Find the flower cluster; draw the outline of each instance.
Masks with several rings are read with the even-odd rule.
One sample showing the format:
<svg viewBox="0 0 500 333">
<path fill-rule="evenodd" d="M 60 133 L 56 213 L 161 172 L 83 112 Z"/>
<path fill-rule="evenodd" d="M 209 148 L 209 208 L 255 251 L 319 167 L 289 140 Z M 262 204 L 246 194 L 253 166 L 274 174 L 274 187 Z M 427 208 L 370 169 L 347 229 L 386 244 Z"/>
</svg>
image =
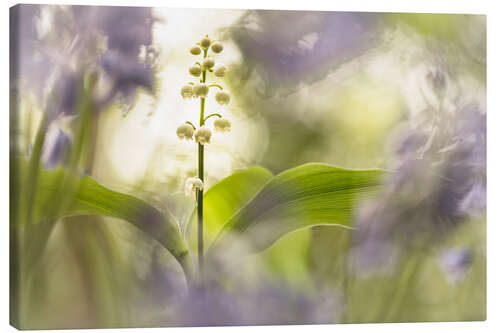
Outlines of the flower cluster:
<svg viewBox="0 0 500 333">
<path fill-rule="evenodd" d="M 224 48 L 220 42 L 212 40 L 206 36 L 190 49 L 190 53 L 195 56 L 201 56 L 202 59 L 189 68 L 188 73 L 193 77 L 197 78 L 198 82 L 190 82 L 182 87 L 180 92 L 183 99 L 187 99 L 196 98 L 200 98 L 200 121 L 198 127 L 188 121 L 178 127 L 176 133 L 180 140 L 184 139 L 188 141 L 194 138 L 200 149 L 205 145 L 210 143 L 212 135 L 212 131 L 206 124 L 207 120 L 212 117 L 217 117 L 213 124 L 215 131 L 222 132 L 229 132 L 231 127 L 230 121 L 224 118 L 218 113 L 212 113 L 205 117 L 205 100 L 208 96 L 211 88 L 219 90 L 215 94 L 215 99 L 221 106 L 228 105 L 230 101 L 230 94 L 224 90 L 220 84 L 215 83 L 207 84 L 207 74 L 212 73 L 217 79 L 226 76 L 227 69 L 224 64 L 215 62 L 214 56 L 222 52 Z M 195 190 L 190 181 L 189 185 L 190 191 Z"/>
<path fill-rule="evenodd" d="M 319 324 L 335 322 L 339 319 L 335 314 L 341 310 L 341 299 L 339 294 L 331 291 L 322 289 L 320 294 L 296 290 L 276 280 L 270 279 L 264 279 L 260 284 L 250 286 L 248 282 L 238 280 L 232 281 L 236 286 L 233 291 L 226 290 L 216 283 L 211 282 L 205 290 L 193 290 L 173 306 L 173 320 L 179 325 L 203 326 L 210 325 L 242 325 L 305 324 Z"/>
<path fill-rule="evenodd" d="M 432 109 L 431 118 L 425 114 L 418 127 L 401 133 L 394 151 L 395 159 L 392 173 L 388 174 L 382 188 L 377 197 L 367 201 L 360 210 L 357 220 L 356 253 L 357 261 L 363 266 L 367 263 L 378 269 L 398 252 L 411 247 L 436 244 L 460 224 L 468 220 L 474 220 L 484 216 L 486 209 L 486 114 L 475 102 L 456 106 L 456 110 L 444 110 Z M 444 74 L 430 76 L 433 89 L 438 97 L 442 96 L 448 83 Z"/>
<path fill-rule="evenodd" d="M 94 104 L 99 110 L 103 110 L 115 101 L 122 100 L 130 104 L 135 98 L 138 87 L 153 93 L 155 61 L 157 55 L 153 45 L 153 26 L 156 21 L 151 8 L 119 7 L 67 6 L 23 5 L 15 9 L 26 24 L 19 26 L 20 67 L 12 75 L 24 85 L 40 100 L 41 104 L 47 104 L 46 108 L 52 118 L 64 115 L 75 116 L 79 89 L 79 83 L 88 69 L 97 69 L 106 88 L 102 96 L 96 93 Z M 45 21 L 45 16 L 52 18 L 50 30 L 46 32 L 35 22 Z M 146 49 L 146 59 L 141 59 L 140 54 L 142 49 Z M 48 95 L 52 91 L 55 98 L 49 99 Z"/>
<path fill-rule="evenodd" d="M 137 95 L 138 88 L 154 94 L 154 73 L 158 54 L 153 43 L 153 27 L 156 21 L 151 8 L 74 6 L 22 5 L 12 9 L 16 21 L 24 23 L 14 25 L 17 46 L 13 58 L 18 62 L 11 74 L 14 89 L 22 96 L 33 98 L 36 105 L 44 108 L 44 117 L 47 117 L 47 129 L 39 128 L 47 137 L 43 148 L 42 161 L 45 167 L 55 167 L 62 163 L 71 147 L 74 126 L 57 127 L 63 123 L 78 119 L 83 82 L 89 82 L 90 74 L 95 75 L 98 82 L 93 92 L 85 96 L 92 100 L 93 109 L 95 113 L 104 111 L 112 104 L 119 101 L 131 106 Z M 48 27 L 44 27 L 38 22 L 47 22 Z M 144 49 L 145 56 L 141 57 Z"/>
<path fill-rule="evenodd" d="M 212 56 L 209 56 L 209 51 L 214 54 L 222 53 L 223 45 L 217 41 L 213 41 L 207 36 L 189 50 L 192 55 L 198 55 L 202 54 L 203 58 L 201 62 L 197 62 L 188 69 L 189 74 L 195 77 L 201 77 L 198 83 L 191 82 L 181 88 L 181 96 L 186 99 L 193 98 L 201 98 L 204 105 L 204 100 L 209 94 L 211 88 L 215 88 L 220 90 L 215 93 L 215 100 L 221 105 L 228 105 L 230 101 L 230 94 L 224 90 L 219 84 L 207 84 L 206 79 L 207 73 L 212 73 L 217 77 L 225 77 L 227 70 L 225 65 L 221 63 L 216 63 Z M 177 136 L 181 139 L 191 140 L 194 136 L 195 141 L 202 145 L 209 143 L 212 134 L 211 129 L 205 126 L 205 121 L 209 118 L 214 116 L 219 118 L 214 121 L 214 127 L 216 131 L 223 132 L 229 132 L 231 125 L 230 120 L 223 118 L 219 113 L 214 113 L 204 118 L 202 117 L 200 125 L 198 129 L 191 123 L 187 122 L 177 128 Z"/>
</svg>

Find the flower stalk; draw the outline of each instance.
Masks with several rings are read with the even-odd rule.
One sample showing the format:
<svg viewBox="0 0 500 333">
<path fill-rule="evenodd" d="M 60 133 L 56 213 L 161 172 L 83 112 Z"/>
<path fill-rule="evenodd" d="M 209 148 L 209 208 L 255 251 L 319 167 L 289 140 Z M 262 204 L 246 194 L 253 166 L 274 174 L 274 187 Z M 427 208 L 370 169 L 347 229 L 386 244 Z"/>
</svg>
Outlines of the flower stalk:
<svg viewBox="0 0 500 333">
<path fill-rule="evenodd" d="M 201 281 L 205 280 L 204 279 L 204 250 L 203 227 L 203 189 L 197 189 L 197 234 L 198 252 L 198 256 L 199 272 Z M 204 181 L 204 145 L 200 142 L 198 142 L 198 177 L 203 184 Z M 203 96 L 200 100 L 200 121 L 199 126 L 200 128 L 205 125 L 204 111 L 205 103 L 205 99 Z M 201 83 L 206 83 L 206 69 L 202 69 L 202 76 Z M 205 47 L 203 54 L 204 60 L 207 55 L 207 50 Z"/>
<path fill-rule="evenodd" d="M 216 77 L 223 77 L 227 70 L 224 64 L 216 63 L 212 56 L 223 51 L 223 45 L 219 42 L 213 41 L 206 35 L 202 40 L 190 49 L 191 54 L 197 56 L 201 55 L 202 59 L 196 62 L 188 70 L 189 74 L 200 81 L 196 83 L 190 82 L 181 88 L 181 96 L 184 98 L 200 98 L 199 124 L 198 128 L 192 123 L 188 121 L 178 127 L 177 134 L 180 139 L 192 140 L 193 136 L 198 146 L 198 178 L 189 178 L 186 182 L 186 195 L 193 194 L 196 200 L 197 222 L 197 242 L 198 268 L 200 281 L 203 285 L 204 275 L 204 226 L 203 219 L 204 169 L 204 152 L 205 145 L 210 143 L 212 133 L 211 129 L 206 126 L 207 120 L 212 117 L 218 117 L 214 122 L 215 130 L 219 132 L 226 132 L 230 130 L 230 120 L 224 119 L 220 113 L 213 113 L 205 117 L 205 102 L 210 92 L 210 88 L 215 88 L 219 91 L 215 94 L 215 100 L 221 105 L 227 105 L 230 100 L 230 96 L 219 83 L 215 83 L 207 84 L 207 74 L 211 73 Z M 211 56 L 208 54 L 211 50 Z M 212 69 L 215 68 L 217 72 Z"/>
</svg>

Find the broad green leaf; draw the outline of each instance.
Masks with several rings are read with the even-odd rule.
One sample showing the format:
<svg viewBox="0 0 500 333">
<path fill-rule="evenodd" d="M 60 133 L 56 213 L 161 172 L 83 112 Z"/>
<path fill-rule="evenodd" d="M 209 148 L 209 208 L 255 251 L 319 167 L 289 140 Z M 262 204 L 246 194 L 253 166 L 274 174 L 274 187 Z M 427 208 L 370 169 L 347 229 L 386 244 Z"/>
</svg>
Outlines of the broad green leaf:
<svg viewBox="0 0 500 333">
<path fill-rule="evenodd" d="M 312 284 L 309 264 L 310 260 L 311 230 L 307 228 L 288 233 L 277 241 L 264 251 L 257 254 L 266 264 L 270 271 L 284 280 L 295 285 L 299 285 L 305 288 L 307 284 Z"/>
<path fill-rule="evenodd" d="M 328 285 L 335 284 L 341 286 L 345 284 L 348 278 L 348 260 L 350 251 L 352 244 L 352 230 L 327 226 L 318 226 L 311 229 L 310 264 L 310 272 L 314 277 L 317 284 L 324 285 Z M 327 257 L 324 253 L 328 253 Z"/>
<path fill-rule="evenodd" d="M 155 239 L 174 255 L 185 269 L 189 269 L 189 254 L 187 248 L 180 235 L 179 228 L 174 218 L 170 213 L 162 214 L 159 210 L 142 200 L 133 196 L 117 192 L 104 187 L 88 176 L 79 177 L 70 175 L 60 168 L 53 170 L 40 169 L 36 186 L 33 207 L 27 207 L 22 195 L 30 185 L 26 181 L 28 163 L 20 158 L 16 158 L 13 174 L 13 181 L 11 185 L 12 196 L 15 201 L 14 206 L 14 216 L 24 209 L 33 209 L 34 222 L 41 223 L 62 217 L 82 215 L 97 215 L 113 217 L 127 221 Z"/>
<path fill-rule="evenodd" d="M 347 247 L 346 240 L 350 240 L 353 230 L 346 228 L 340 228 L 334 225 L 320 225 L 291 232 L 279 239 L 268 248 L 258 253 L 246 257 L 240 264 L 245 265 L 248 261 L 251 266 L 252 261 L 256 262 L 253 267 L 254 271 L 259 265 L 265 265 L 265 270 L 273 275 L 282 283 L 292 286 L 296 286 L 302 289 L 319 290 L 324 286 L 332 285 L 332 281 L 338 286 L 342 286 L 346 272 L 346 266 L 344 260 Z"/>
<path fill-rule="evenodd" d="M 331 281 L 325 281 L 325 275 L 331 280 L 338 281 L 345 276 L 345 270 L 346 266 L 344 260 L 349 242 L 353 230 L 346 228 L 339 228 L 334 225 L 321 225 L 290 232 L 278 240 L 265 250 L 255 255 L 267 264 L 268 269 L 282 280 L 296 286 L 316 288 L 326 285 Z"/>
<path fill-rule="evenodd" d="M 208 190 L 204 196 L 204 220 L 205 241 L 208 245 L 212 240 L 223 227 L 226 221 L 257 193 L 273 175 L 269 170 L 258 166 L 254 166 L 244 170 L 236 172 L 217 183 Z"/>
<path fill-rule="evenodd" d="M 273 175 L 269 170 L 259 166 L 253 166 L 246 169 L 237 171 L 210 187 L 204 194 L 204 238 L 205 244 L 209 245 L 230 217 L 233 215 L 261 190 L 265 183 L 271 179 Z M 197 221 L 194 209 L 190 220 L 193 227 L 189 228 L 189 243 L 194 252 L 197 250 L 197 238 L 196 240 Z"/>
<path fill-rule="evenodd" d="M 379 170 L 352 170 L 340 168 L 324 164 L 310 163 L 282 172 L 270 180 L 257 195 L 240 210 L 228 220 L 209 250 L 211 254 L 219 254 L 230 255 L 237 250 L 240 255 L 245 253 L 249 254 L 264 250 L 289 232 L 316 225 L 337 225 L 351 228 L 351 219 L 356 203 L 361 196 L 373 193 L 377 186 L 383 171 Z"/>
<path fill-rule="evenodd" d="M 273 176 L 271 172 L 264 168 L 255 166 L 234 173 L 211 187 L 204 195 L 204 207 L 205 243 L 209 244 L 223 227 L 225 222 L 254 197 Z M 279 240 L 272 246 L 261 253 L 257 254 L 255 259 L 265 264 L 270 271 L 277 275 L 299 285 L 311 279 L 308 268 L 309 256 L 310 230 L 300 230 L 289 234 Z"/>
</svg>

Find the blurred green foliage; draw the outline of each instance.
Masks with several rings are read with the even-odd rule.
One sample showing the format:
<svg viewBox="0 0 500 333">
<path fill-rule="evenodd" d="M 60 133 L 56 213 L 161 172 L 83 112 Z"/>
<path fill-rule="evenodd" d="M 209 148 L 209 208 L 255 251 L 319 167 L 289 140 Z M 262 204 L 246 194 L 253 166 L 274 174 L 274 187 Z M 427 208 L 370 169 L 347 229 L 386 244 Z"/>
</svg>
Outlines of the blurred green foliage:
<svg viewBox="0 0 500 333">
<path fill-rule="evenodd" d="M 484 219 L 471 220 L 450 231 L 440 243 L 430 242 L 410 250 L 394 265 L 393 270 L 380 275 L 358 276 L 349 265 L 355 230 L 323 224 L 338 224 L 352 228 L 358 204 L 366 195 L 375 194 L 382 171 L 352 170 L 340 168 L 386 168 L 391 157 L 386 148 L 394 129 L 409 118 L 410 101 L 404 84 L 412 81 L 403 56 L 391 58 L 389 62 L 404 79 L 398 82 L 371 68 L 386 65 L 374 61 L 396 46 L 379 40 L 379 48 L 363 57 L 329 69 L 321 83 L 282 82 L 293 91 L 276 94 L 263 88 L 263 80 L 248 63 L 236 62 L 228 66 L 233 74 L 226 80 L 232 94 L 236 115 L 244 115 L 249 124 L 262 123 L 261 133 L 244 136 L 262 151 L 258 161 L 247 161 L 232 150 L 228 177 L 214 180 L 205 195 L 206 242 L 222 248 L 225 256 L 239 256 L 239 250 L 246 251 L 245 262 L 234 263 L 235 270 L 256 285 L 270 277 L 285 285 L 314 294 L 329 290 L 340 295 L 341 308 L 330 317 L 344 323 L 426 321 L 484 320 L 486 316 L 486 228 Z M 44 128 L 39 111 L 31 105 L 23 108 L 23 123 L 14 129 L 16 144 L 11 154 L 31 157 L 11 158 L 11 232 L 18 241 L 10 251 L 22 261 L 10 269 L 23 276 L 22 286 L 13 286 L 21 301 L 19 321 L 29 328 L 112 327 L 169 325 L 171 310 L 186 291 L 182 272 L 174 257 L 183 262 L 187 252 L 196 253 L 192 215 L 194 203 L 178 193 L 184 173 L 192 172 L 184 155 L 162 160 L 173 149 L 169 143 L 154 149 L 145 174 L 140 180 L 121 179 L 109 152 L 116 146 L 126 151 L 124 144 L 113 140 L 119 131 L 138 119 L 121 118 L 121 105 L 117 104 L 98 116 L 89 112 L 83 99 L 80 122 L 71 125 L 78 130 L 71 165 L 53 170 L 44 170 L 34 158 L 30 169 L 37 174 L 37 181 L 29 180 L 27 161 L 42 152 L 31 146 L 37 141 L 34 128 Z M 455 75 L 472 76 L 479 86 L 485 86 L 486 61 L 483 52 L 484 17 L 438 14 L 384 14 L 380 23 L 389 32 L 398 31 L 430 58 L 452 69 Z M 464 281 L 451 283 L 438 263 L 440 251 L 455 246 L 467 246 L 475 255 Z M 250 248 L 233 250 L 229 245 L 234 241 L 228 229 L 247 240 Z M 218 272 L 221 285 L 231 285 L 223 272 Z M 408 61 L 413 65 L 432 61 L 424 57 Z M 246 48 L 240 48 L 247 58 L 253 56 Z M 33 192 L 32 204 L 24 194 Z M 37 222 L 27 226 L 22 223 L 31 220 Z M 320 163 L 299 166 L 312 161 Z M 168 176 L 162 169 L 169 168 Z"/>
</svg>

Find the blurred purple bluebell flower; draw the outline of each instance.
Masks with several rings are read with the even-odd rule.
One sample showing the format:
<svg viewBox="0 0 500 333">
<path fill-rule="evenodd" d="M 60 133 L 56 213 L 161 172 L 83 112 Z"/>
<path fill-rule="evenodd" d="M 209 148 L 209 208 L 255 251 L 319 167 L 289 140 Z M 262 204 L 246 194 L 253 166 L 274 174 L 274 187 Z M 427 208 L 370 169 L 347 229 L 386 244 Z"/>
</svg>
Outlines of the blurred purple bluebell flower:
<svg viewBox="0 0 500 333">
<path fill-rule="evenodd" d="M 151 297 L 155 303 L 160 304 L 166 300 L 173 299 L 177 300 L 181 293 L 185 291 L 184 281 L 179 278 L 179 274 L 176 275 L 168 266 L 166 267 L 164 259 L 161 255 L 164 249 L 156 245 L 148 255 L 151 256 L 151 261 L 149 267 L 150 271 L 147 278 L 144 281 L 148 289 L 154 291 Z"/>
<path fill-rule="evenodd" d="M 47 107 L 54 108 L 50 111 L 54 117 L 62 115 L 69 116 L 74 116 L 77 112 L 78 95 L 81 89 L 80 85 L 81 81 L 81 74 L 72 71 L 68 71 L 61 74 L 58 81 L 53 85 L 54 93 L 53 95 L 54 101 Z"/>
<path fill-rule="evenodd" d="M 118 52 L 114 51 L 109 51 L 102 56 L 100 63 L 105 72 L 113 79 L 113 86 L 106 98 L 100 102 L 105 104 L 115 96 L 118 95 L 129 101 L 135 96 L 135 90 L 139 87 L 145 88 L 149 92 L 153 92 L 153 70 L 145 64 L 141 63 Z"/>
<path fill-rule="evenodd" d="M 17 92 L 25 96 L 34 95 L 38 105 L 45 110 L 47 129 L 64 116 L 74 116 L 78 114 L 83 84 L 90 74 L 98 79 L 95 91 L 85 93 L 94 112 L 102 111 L 115 101 L 119 100 L 131 105 L 136 96 L 137 87 L 153 93 L 155 58 L 159 55 L 152 46 L 154 17 L 151 8 L 125 7 L 18 5 L 11 10 L 13 34 L 11 49 L 12 64 L 11 79 Z M 68 145 L 63 132 L 58 132 L 54 138 L 50 146 L 45 149 L 44 165 L 51 167 L 58 165 L 63 146 Z M 139 57 L 145 49 L 146 57 Z"/>
<path fill-rule="evenodd" d="M 242 307 L 238 299 L 217 285 L 210 285 L 203 291 L 199 289 L 191 291 L 175 305 L 174 319 L 178 325 L 210 326 L 217 325 L 240 325 L 246 323 Z"/>
<path fill-rule="evenodd" d="M 466 220 L 484 216 L 486 208 L 486 115 L 476 104 L 472 103 L 457 107 L 454 111 L 432 109 L 425 113 L 417 127 L 402 134 L 394 150 L 395 160 L 392 165 L 393 172 L 388 174 L 382 188 L 376 198 L 369 200 L 358 213 L 355 248 L 353 252 L 354 262 L 368 269 L 389 266 L 394 263 L 400 249 L 408 249 L 414 246 L 429 246 L 453 231 L 456 226 Z M 447 84 L 439 79 L 437 84 L 439 89 Z"/>
<path fill-rule="evenodd" d="M 17 7 L 17 22 L 24 22 L 15 30 L 20 37 L 13 39 L 20 44 L 14 46 L 12 55 L 19 59 L 19 70 L 14 72 L 12 78 L 29 84 L 30 90 L 43 93 L 47 86 L 51 86 L 53 95 L 57 96 L 56 103 L 61 107 L 47 106 L 51 111 L 56 111 L 55 118 L 61 113 L 75 114 L 75 81 L 74 73 L 102 68 L 112 81 L 111 93 L 106 96 L 105 104 L 100 101 L 94 105 L 104 107 L 119 95 L 129 101 L 134 98 L 137 87 L 145 88 L 148 92 L 153 92 L 153 62 L 138 59 L 142 48 L 149 50 L 152 45 L 152 29 L 155 21 L 151 8 L 128 7 L 63 6 L 21 5 Z M 44 12 L 51 17 L 52 26 L 41 33 L 40 26 Z"/>
<path fill-rule="evenodd" d="M 460 220 L 483 213 L 486 209 L 486 115 L 480 112 L 476 105 L 469 105 L 462 110 L 460 116 L 451 118 L 451 122 L 455 122 L 454 127 L 454 132 L 450 133 L 454 140 L 453 145 L 441 149 L 439 153 L 448 155 L 448 161 L 443 170 L 444 179 L 438 192 L 438 209 L 442 218 L 450 220 Z"/>
<path fill-rule="evenodd" d="M 129 7 L 106 7 L 106 10 L 100 9 L 97 21 L 98 26 L 102 33 L 108 37 L 107 42 L 107 50 L 100 59 L 100 64 L 104 70 L 114 82 L 109 94 L 105 98 L 104 103 L 116 96 L 124 98 L 129 104 L 135 95 L 136 88 L 141 87 L 152 93 L 154 80 L 153 71 L 153 61 L 139 61 L 139 56 L 142 48 L 145 48 L 146 52 L 152 48 L 153 35 L 152 34 L 153 25 L 156 20 L 153 16 L 151 8 Z"/>
<path fill-rule="evenodd" d="M 45 143 L 43 147 L 41 160 L 44 167 L 49 169 L 57 167 L 64 164 L 69 154 L 72 141 L 71 136 L 66 133 L 56 126 L 51 126 L 46 135 Z"/>
<path fill-rule="evenodd" d="M 36 97 L 41 98 L 45 87 L 45 83 L 54 67 L 53 61 L 40 51 L 40 40 L 38 30 L 38 25 L 41 18 L 41 5 L 19 5 L 11 9 L 10 16 L 11 31 L 10 48 L 11 79 L 18 81 L 22 81 L 22 85 L 32 92 Z"/>
<path fill-rule="evenodd" d="M 264 280 L 258 286 L 238 285 L 231 291 L 224 290 L 217 284 L 210 284 L 203 290 L 194 290 L 185 297 L 182 301 L 178 302 L 174 317 L 176 324 L 201 326 L 220 325 L 250 325 L 307 324 L 334 323 L 337 319 L 341 307 L 338 295 L 328 293 L 320 297 L 314 297 L 309 293 L 301 292 L 276 282 Z"/>
<path fill-rule="evenodd" d="M 108 50 L 116 51 L 131 59 L 136 59 L 139 55 L 142 46 L 147 46 L 152 44 L 152 30 L 155 20 L 152 14 L 152 9 L 144 7 L 100 7 L 96 19 L 98 27 L 108 39 L 107 43 Z"/>
<path fill-rule="evenodd" d="M 380 16 L 376 13 L 334 12 L 314 12 L 261 10 L 249 12 L 230 29 L 230 34 L 242 52 L 245 64 L 255 69 L 264 80 L 269 91 L 281 89 L 286 92 L 296 89 L 302 83 L 310 83 L 323 78 L 340 65 L 357 57 L 370 48 L 376 40 Z"/>
<path fill-rule="evenodd" d="M 455 285 L 464 281 L 471 267 L 474 257 L 473 253 L 470 249 L 462 247 L 455 247 L 442 251 L 442 252 L 439 258 L 440 267 L 441 267 L 445 274 L 447 279 L 450 283 Z"/>
</svg>

